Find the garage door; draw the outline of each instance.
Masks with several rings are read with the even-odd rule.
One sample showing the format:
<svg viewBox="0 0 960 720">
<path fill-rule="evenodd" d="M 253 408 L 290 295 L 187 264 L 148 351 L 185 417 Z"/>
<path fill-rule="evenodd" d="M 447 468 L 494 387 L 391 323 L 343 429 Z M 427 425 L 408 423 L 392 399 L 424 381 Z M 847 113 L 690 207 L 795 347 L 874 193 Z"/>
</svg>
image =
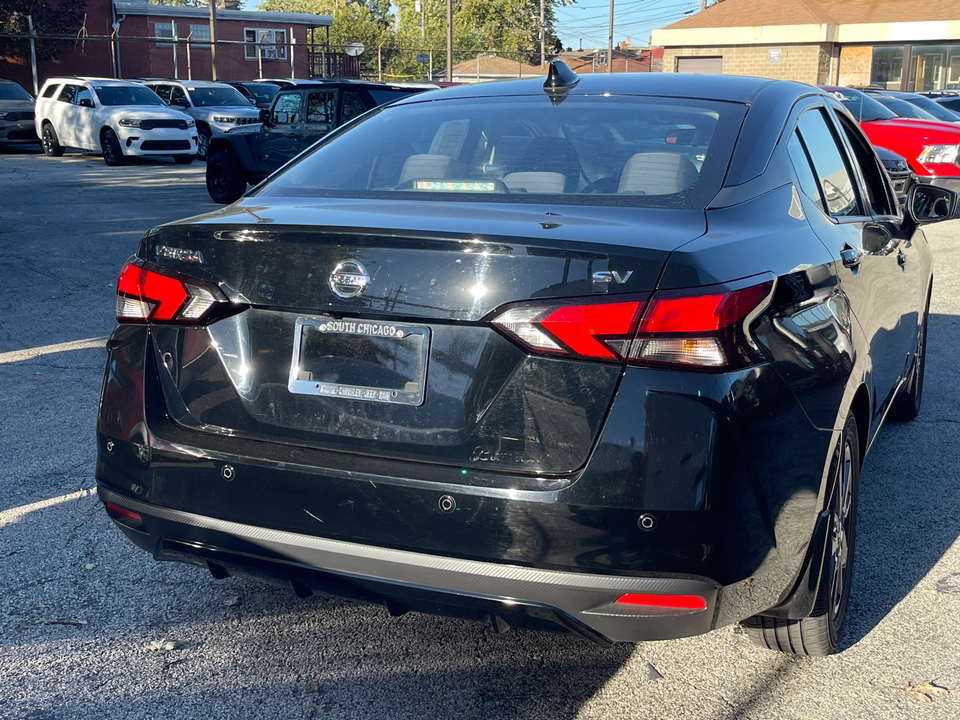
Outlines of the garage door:
<svg viewBox="0 0 960 720">
<path fill-rule="evenodd" d="M 683 73 L 722 74 L 722 57 L 677 57 L 677 72 Z"/>
</svg>

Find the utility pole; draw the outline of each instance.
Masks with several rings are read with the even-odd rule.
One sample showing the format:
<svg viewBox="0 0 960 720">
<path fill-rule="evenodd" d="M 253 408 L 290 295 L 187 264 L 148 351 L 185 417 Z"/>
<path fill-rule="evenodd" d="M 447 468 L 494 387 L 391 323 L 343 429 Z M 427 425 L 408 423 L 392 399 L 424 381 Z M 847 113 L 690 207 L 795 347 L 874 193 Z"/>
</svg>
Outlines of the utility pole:
<svg viewBox="0 0 960 720">
<path fill-rule="evenodd" d="M 212 81 L 219 81 L 218 70 L 218 64 L 216 40 L 216 0 L 208 0 L 209 10 L 210 38 L 210 44 L 212 68 Z"/>
<path fill-rule="evenodd" d="M 608 48 L 607 65 L 607 73 L 613 73 L 613 48 L 614 26 L 614 0 L 610 0 L 609 23 Z"/>
<path fill-rule="evenodd" d="M 453 76 L 452 70 L 453 66 L 453 0 L 447 0 L 447 39 L 446 78 L 447 82 L 452 82 Z"/>
<path fill-rule="evenodd" d="M 540 0 L 540 66 L 544 65 L 545 61 L 545 9 L 544 0 Z"/>
</svg>

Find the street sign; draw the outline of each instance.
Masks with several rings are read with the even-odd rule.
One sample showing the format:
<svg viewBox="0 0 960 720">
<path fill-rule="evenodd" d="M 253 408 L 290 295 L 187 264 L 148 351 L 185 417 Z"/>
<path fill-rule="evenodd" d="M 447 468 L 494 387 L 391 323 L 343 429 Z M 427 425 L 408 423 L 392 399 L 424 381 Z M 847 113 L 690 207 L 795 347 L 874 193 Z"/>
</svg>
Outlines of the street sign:
<svg viewBox="0 0 960 720">
<path fill-rule="evenodd" d="M 349 56 L 356 57 L 363 53 L 365 49 L 365 47 L 362 43 L 356 42 L 348 44 L 345 48 L 345 53 Z"/>
<path fill-rule="evenodd" d="M 425 53 L 421 53 L 416 56 L 416 62 L 423 64 L 430 62 L 430 55 Z"/>
</svg>

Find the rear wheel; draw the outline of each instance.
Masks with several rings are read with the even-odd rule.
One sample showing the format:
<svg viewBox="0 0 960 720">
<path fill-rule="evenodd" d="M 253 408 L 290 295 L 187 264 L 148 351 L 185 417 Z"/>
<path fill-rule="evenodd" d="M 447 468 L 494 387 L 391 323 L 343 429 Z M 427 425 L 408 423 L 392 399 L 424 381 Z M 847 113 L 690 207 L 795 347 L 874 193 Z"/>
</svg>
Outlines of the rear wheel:
<svg viewBox="0 0 960 720">
<path fill-rule="evenodd" d="M 797 620 L 788 620 L 759 616 L 752 617 L 742 623 L 750 639 L 760 647 L 799 655 L 822 656 L 834 653 L 842 638 L 846 622 L 852 582 L 852 574 L 856 539 L 859 489 L 859 438 L 855 419 L 852 414 L 845 424 L 835 464 L 834 483 L 828 508 L 830 523 L 826 556 L 814 608 L 810 616 Z"/>
<path fill-rule="evenodd" d="M 928 296 L 927 304 L 918 333 L 918 339 L 914 365 L 906 384 L 896 396 L 890 409 L 888 417 L 895 422 L 908 422 L 916 418 L 919 413 L 922 399 L 922 395 L 925 365 L 925 351 L 930 301 Z"/>
<path fill-rule="evenodd" d="M 194 159 L 194 155 L 185 155 L 181 154 L 179 155 L 174 155 L 173 158 L 175 163 L 183 165 L 191 164 Z"/>
<path fill-rule="evenodd" d="M 234 202 L 241 197 L 246 187 L 246 180 L 239 163 L 233 153 L 227 150 L 222 150 L 215 153 L 208 161 L 206 171 L 206 184 L 210 197 L 216 202 L 226 204 Z"/>
<path fill-rule="evenodd" d="M 64 148 L 59 142 L 58 137 L 51 123 L 48 122 L 43 125 L 41 141 L 44 152 L 48 157 L 61 157 L 64 153 Z"/>
<path fill-rule="evenodd" d="M 109 128 L 105 128 L 101 135 L 101 145 L 103 157 L 105 164 L 109 166 L 115 166 L 123 164 L 124 158 L 119 141 L 114 131 Z"/>
</svg>

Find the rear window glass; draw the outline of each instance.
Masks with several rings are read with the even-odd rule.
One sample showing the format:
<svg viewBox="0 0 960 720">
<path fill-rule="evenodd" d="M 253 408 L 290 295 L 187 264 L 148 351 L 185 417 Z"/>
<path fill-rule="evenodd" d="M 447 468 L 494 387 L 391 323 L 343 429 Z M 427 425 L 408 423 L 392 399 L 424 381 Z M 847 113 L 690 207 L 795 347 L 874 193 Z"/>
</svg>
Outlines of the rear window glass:
<svg viewBox="0 0 960 720">
<path fill-rule="evenodd" d="M 469 201 L 606 203 L 660 207 L 702 208 L 715 195 L 722 182 L 745 109 L 741 104 L 699 100 L 611 96 L 570 96 L 555 106 L 546 94 L 535 97 L 467 98 L 401 104 L 372 112 L 345 132 L 334 135 L 257 193 L 278 196 L 377 197 Z"/>
<path fill-rule="evenodd" d="M 858 122 L 882 120 L 897 117 L 896 114 L 874 99 L 858 91 L 845 88 L 839 88 L 828 91 L 841 102 Z"/>
</svg>

